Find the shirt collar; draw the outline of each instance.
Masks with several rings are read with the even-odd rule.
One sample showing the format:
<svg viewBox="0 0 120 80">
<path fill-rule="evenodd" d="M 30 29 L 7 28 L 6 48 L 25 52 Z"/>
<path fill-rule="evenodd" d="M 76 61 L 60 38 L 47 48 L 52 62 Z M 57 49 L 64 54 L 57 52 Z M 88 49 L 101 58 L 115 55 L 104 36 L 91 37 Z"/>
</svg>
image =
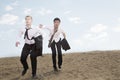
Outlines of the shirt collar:
<svg viewBox="0 0 120 80">
<path fill-rule="evenodd" d="M 32 24 L 31 27 L 27 27 L 25 24 L 25 29 L 32 29 Z"/>
<path fill-rule="evenodd" d="M 61 26 L 59 26 L 57 30 L 59 30 Z M 54 31 L 54 27 L 53 25 L 53 29 Z"/>
</svg>

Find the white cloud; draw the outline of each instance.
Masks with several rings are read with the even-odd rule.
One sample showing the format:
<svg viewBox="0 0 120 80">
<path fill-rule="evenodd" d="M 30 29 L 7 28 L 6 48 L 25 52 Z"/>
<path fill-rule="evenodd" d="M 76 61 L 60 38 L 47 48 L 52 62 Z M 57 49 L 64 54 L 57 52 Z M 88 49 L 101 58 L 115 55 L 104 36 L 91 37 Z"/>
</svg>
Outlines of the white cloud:
<svg viewBox="0 0 120 80">
<path fill-rule="evenodd" d="M 9 5 L 8 4 L 5 8 L 6 11 L 9 11 L 13 10 L 13 7 Z"/>
<path fill-rule="evenodd" d="M 5 24 L 12 25 L 16 23 L 19 18 L 18 16 L 10 14 L 5 14 L 1 16 L 0 19 L 0 24 Z"/>
<path fill-rule="evenodd" d="M 105 31 L 107 28 L 108 27 L 102 24 L 96 24 L 95 26 L 91 27 L 91 30 L 90 28 L 91 32 L 98 33 Z"/>
<path fill-rule="evenodd" d="M 85 39 L 95 41 L 95 40 L 99 41 L 103 40 L 102 41 L 107 39 L 108 35 L 108 33 L 106 32 L 102 32 L 98 34 L 90 33 L 86 34 L 84 37 Z"/>
<path fill-rule="evenodd" d="M 67 11 L 65 11 L 64 14 L 66 15 L 71 13 L 71 11 L 69 10 Z"/>
<path fill-rule="evenodd" d="M 53 11 L 49 9 L 41 8 L 38 12 L 39 14 L 43 16 L 48 14 L 52 14 L 53 12 Z"/>
<path fill-rule="evenodd" d="M 116 26 L 118 27 L 115 27 L 114 26 L 113 31 L 118 32 L 120 32 L 120 26 Z"/>
<path fill-rule="evenodd" d="M 25 8 L 24 13 L 26 15 L 30 15 L 32 12 L 33 11 L 29 8 Z"/>
<path fill-rule="evenodd" d="M 75 23 L 76 24 L 80 23 L 80 17 L 71 17 L 70 16 L 69 21 Z"/>
<path fill-rule="evenodd" d="M 107 27 L 106 25 L 100 24 L 96 24 L 96 25 L 90 28 L 90 32 L 85 35 L 84 34 L 84 38 L 89 40 L 96 41 L 94 40 L 101 41 L 106 40 L 108 38 Z"/>
</svg>

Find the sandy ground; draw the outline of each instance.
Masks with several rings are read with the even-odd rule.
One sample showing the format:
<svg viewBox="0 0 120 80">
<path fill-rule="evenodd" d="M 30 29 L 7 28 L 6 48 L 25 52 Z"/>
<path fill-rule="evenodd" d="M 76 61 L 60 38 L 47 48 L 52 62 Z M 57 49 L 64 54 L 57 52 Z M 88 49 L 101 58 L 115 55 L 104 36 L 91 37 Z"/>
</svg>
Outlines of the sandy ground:
<svg viewBox="0 0 120 80">
<path fill-rule="evenodd" d="M 19 57 L 5 58 L 1 58 L 0 61 L 0 80 L 120 80 L 120 51 L 91 51 L 93 52 L 88 52 L 76 53 L 64 54 L 63 57 L 63 63 L 62 70 L 58 72 L 54 72 L 52 66 L 52 62 L 50 53 L 49 55 L 45 55 L 42 57 L 38 57 L 38 64 L 37 73 L 38 79 L 32 79 L 31 76 L 31 71 L 30 58 L 28 58 L 29 68 L 29 69 L 25 76 L 21 76 L 22 66 L 19 60 Z"/>
</svg>

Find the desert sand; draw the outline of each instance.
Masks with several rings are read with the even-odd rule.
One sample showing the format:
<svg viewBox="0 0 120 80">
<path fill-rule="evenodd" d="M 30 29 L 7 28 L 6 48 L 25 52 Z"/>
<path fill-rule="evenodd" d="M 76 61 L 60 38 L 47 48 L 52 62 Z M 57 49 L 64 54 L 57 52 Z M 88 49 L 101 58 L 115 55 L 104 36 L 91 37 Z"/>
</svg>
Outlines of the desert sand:
<svg viewBox="0 0 120 80">
<path fill-rule="evenodd" d="M 17 57 L 5 58 L 0 58 L 0 80 L 120 80 L 120 51 L 93 51 L 89 52 L 81 52 L 75 53 L 63 54 L 63 63 L 62 70 L 57 72 L 54 72 L 52 67 L 52 63 L 51 54 L 46 54 L 42 57 L 38 57 L 38 62 L 37 73 L 38 79 L 32 79 L 31 76 L 31 66 L 30 59 L 28 56 L 29 69 L 25 76 L 21 76 L 22 66 L 19 60 L 21 58 Z"/>
</svg>

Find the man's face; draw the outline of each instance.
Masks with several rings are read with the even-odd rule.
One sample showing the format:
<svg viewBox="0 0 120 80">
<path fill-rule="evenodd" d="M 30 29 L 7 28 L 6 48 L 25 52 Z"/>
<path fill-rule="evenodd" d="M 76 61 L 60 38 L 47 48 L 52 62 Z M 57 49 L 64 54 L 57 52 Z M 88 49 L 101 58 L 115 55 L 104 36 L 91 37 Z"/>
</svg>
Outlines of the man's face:
<svg viewBox="0 0 120 80">
<path fill-rule="evenodd" d="M 54 21 L 54 27 L 57 28 L 59 27 L 60 23 L 60 22 L 61 21 L 58 20 Z"/>
<path fill-rule="evenodd" d="M 31 17 L 26 17 L 25 22 L 26 20 L 26 25 L 31 25 L 32 21 Z"/>
</svg>

